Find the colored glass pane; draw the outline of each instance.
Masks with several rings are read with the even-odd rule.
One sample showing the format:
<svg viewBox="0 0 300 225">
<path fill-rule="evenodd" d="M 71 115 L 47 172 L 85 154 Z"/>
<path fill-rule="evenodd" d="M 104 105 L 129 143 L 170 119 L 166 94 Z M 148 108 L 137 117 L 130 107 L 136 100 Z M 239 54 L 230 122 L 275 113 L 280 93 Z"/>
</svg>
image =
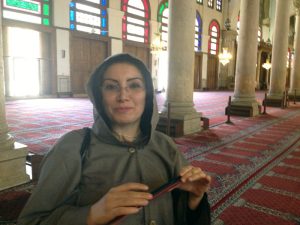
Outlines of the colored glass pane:
<svg viewBox="0 0 300 225">
<path fill-rule="evenodd" d="M 44 4 L 43 7 L 43 15 L 45 16 L 49 16 L 49 5 L 48 4 Z"/>
<path fill-rule="evenodd" d="M 48 26 L 50 25 L 49 20 L 50 19 L 44 18 L 43 21 L 43 25 Z"/>
<path fill-rule="evenodd" d="M 199 13 L 197 10 L 196 14 L 195 25 L 195 34 L 194 47 L 195 51 L 199 51 L 201 50 L 202 36 L 202 21 Z"/>
<path fill-rule="evenodd" d="M 51 1 L 49 0 L 3 0 L 3 8 L 2 10 L 3 14 L 3 18 L 22 21 L 23 22 L 33 23 L 48 26 L 50 25 L 51 9 Z"/>
<path fill-rule="evenodd" d="M 20 0 L 6 0 L 4 4 L 5 4 L 5 6 L 12 8 L 26 9 L 26 10 L 38 12 L 40 11 L 40 3 L 38 3 Z"/>
<path fill-rule="evenodd" d="M 219 47 L 220 30 L 219 25 L 214 19 L 210 24 L 209 28 L 209 32 L 210 36 L 208 45 L 209 49 L 208 49 L 210 54 L 216 55 L 218 53 Z"/>
<path fill-rule="evenodd" d="M 107 12 L 106 8 L 107 2 L 106 0 L 73 0 L 69 3 L 70 9 L 69 13 L 70 25 L 70 29 L 90 33 L 102 35 L 107 35 Z"/>
<path fill-rule="evenodd" d="M 138 42 L 147 43 L 148 43 L 149 31 L 149 25 L 148 20 L 150 19 L 149 16 L 149 4 L 148 0 L 123 0 L 122 3 L 122 9 L 125 13 L 122 21 L 123 23 L 122 29 L 123 35 L 122 35 L 124 40 L 125 39 Z"/>
<path fill-rule="evenodd" d="M 221 13 L 222 9 L 222 0 L 217 0 L 216 3 L 216 7 L 217 11 L 220 11 Z"/>
</svg>

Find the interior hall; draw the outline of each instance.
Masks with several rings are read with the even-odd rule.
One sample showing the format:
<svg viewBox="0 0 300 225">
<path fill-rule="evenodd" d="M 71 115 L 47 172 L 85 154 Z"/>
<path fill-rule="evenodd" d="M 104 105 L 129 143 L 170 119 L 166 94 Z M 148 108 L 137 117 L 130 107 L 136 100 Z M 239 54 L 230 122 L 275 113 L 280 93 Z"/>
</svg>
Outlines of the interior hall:
<svg viewBox="0 0 300 225">
<path fill-rule="evenodd" d="M 91 74 L 107 57 L 120 53 L 128 53 L 142 60 L 151 72 L 159 114 L 159 120 L 156 129 L 170 136 L 184 156 L 193 166 L 199 167 L 212 177 L 212 183 L 208 194 L 213 225 L 300 225 L 300 21 L 300 0 L 0 0 L 0 224 L 17 224 L 17 218 L 38 181 L 41 161 L 58 139 L 69 131 L 93 126 L 93 106 L 87 96 L 86 84 Z"/>
</svg>

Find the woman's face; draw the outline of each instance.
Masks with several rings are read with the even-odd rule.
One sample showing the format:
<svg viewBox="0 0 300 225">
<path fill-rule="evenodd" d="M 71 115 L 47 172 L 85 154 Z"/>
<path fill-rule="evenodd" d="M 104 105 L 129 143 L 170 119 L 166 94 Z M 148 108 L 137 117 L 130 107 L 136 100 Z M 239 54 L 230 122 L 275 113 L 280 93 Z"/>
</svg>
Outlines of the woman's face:
<svg viewBox="0 0 300 225">
<path fill-rule="evenodd" d="M 117 63 L 110 66 L 106 71 L 104 75 L 102 84 L 101 88 L 103 99 L 103 104 L 107 115 L 110 119 L 113 127 L 116 126 L 120 127 L 124 126 L 128 126 L 139 127 L 141 117 L 144 111 L 146 94 L 145 85 L 143 77 L 138 69 L 134 66 L 130 64 L 126 63 Z"/>
</svg>

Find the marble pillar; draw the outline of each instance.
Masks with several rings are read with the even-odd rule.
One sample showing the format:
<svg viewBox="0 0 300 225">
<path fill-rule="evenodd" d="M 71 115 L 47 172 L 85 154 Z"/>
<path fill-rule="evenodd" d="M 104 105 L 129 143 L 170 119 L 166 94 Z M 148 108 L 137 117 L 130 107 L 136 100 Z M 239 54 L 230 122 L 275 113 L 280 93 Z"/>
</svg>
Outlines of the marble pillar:
<svg viewBox="0 0 300 225">
<path fill-rule="evenodd" d="M 29 181 L 29 177 L 26 173 L 25 162 L 26 162 L 27 148 L 26 146 L 15 142 L 13 138 L 8 132 L 8 127 L 6 119 L 5 105 L 4 86 L 4 77 L 3 54 L 2 27 L 2 16 L 0 16 L 0 191 Z"/>
<path fill-rule="evenodd" d="M 294 96 L 296 92 L 296 99 L 299 100 L 300 100 L 300 0 L 294 0 L 294 4 L 296 8 L 296 22 L 295 29 L 294 48 L 294 54 L 293 65 L 291 75 L 290 85 L 289 94 L 290 96 Z M 298 2 L 299 8 L 296 7 L 296 3 Z"/>
<path fill-rule="evenodd" d="M 280 107 L 283 105 L 284 100 L 283 98 L 286 87 L 286 80 L 287 72 L 286 65 L 288 49 L 288 44 L 289 22 L 289 12 L 291 0 L 281 1 L 283 0 L 276 0 L 275 20 L 275 24 L 273 40 L 272 57 L 272 65 L 271 72 L 270 89 L 267 98 L 268 98 L 267 105 L 270 105 Z"/>
<path fill-rule="evenodd" d="M 259 0 L 241 0 L 240 13 L 240 32 L 238 37 L 237 60 L 235 82 L 234 95 L 230 106 L 226 110 L 230 110 L 230 115 L 255 116 L 259 114 L 259 104 L 256 99 L 255 93 L 256 79 L 257 48 L 258 44 L 257 37 L 258 32 L 259 4 Z"/>
<path fill-rule="evenodd" d="M 196 132 L 201 130 L 200 117 L 201 119 L 201 113 L 196 112 L 193 101 L 193 91 L 194 69 L 194 59 L 195 55 L 194 50 L 195 20 L 196 11 L 194 1 L 170 0 L 169 5 L 168 48 L 168 55 L 169 59 L 168 68 L 169 73 L 168 84 L 165 106 L 162 112 L 162 116 L 166 116 L 167 110 L 167 105 L 169 104 L 171 109 L 170 114 L 171 119 L 174 120 L 181 121 L 182 125 L 182 133 L 183 135 Z"/>
</svg>

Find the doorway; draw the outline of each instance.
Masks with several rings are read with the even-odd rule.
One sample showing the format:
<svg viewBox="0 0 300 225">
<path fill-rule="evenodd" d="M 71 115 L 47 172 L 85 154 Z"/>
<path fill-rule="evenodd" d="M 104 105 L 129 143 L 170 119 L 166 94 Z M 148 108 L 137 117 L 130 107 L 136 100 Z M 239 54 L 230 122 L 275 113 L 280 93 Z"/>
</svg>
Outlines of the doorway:
<svg viewBox="0 0 300 225">
<path fill-rule="evenodd" d="M 41 44 L 40 32 L 28 29 L 13 27 L 6 27 L 6 34 L 5 38 L 6 46 L 4 49 L 4 63 L 6 83 L 5 88 L 6 96 L 18 97 L 37 96 L 40 94 L 40 88 L 41 78 L 40 74 Z"/>
</svg>

